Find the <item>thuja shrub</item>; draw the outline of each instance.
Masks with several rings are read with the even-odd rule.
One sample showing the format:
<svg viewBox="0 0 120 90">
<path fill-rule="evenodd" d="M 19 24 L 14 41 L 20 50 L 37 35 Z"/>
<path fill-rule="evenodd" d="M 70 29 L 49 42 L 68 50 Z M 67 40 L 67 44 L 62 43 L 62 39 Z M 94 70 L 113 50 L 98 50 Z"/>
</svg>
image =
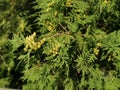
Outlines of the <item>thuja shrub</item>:
<svg viewBox="0 0 120 90">
<path fill-rule="evenodd" d="M 0 74 L 1 87 L 16 87 L 20 88 L 24 90 L 120 90 L 119 82 L 120 84 L 120 30 L 120 11 L 119 7 L 120 1 L 116 0 L 33 0 L 33 2 L 26 1 L 22 0 L 19 7 L 19 1 L 15 0 L 15 5 L 12 11 L 17 12 L 12 15 L 18 16 L 13 22 L 11 18 L 10 20 L 14 23 L 11 23 L 8 30 L 14 30 L 17 32 L 10 33 L 11 36 L 7 37 L 7 41 L 2 44 L 0 44 L 6 55 L 3 55 L 3 52 L 1 52 L 1 65 L 0 69 L 3 71 Z M 15 25 L 13 29 L 12 27 L 16 21 L 17 26 Z M 28 6 L 25 4 L 29 2 Z M 7 81 L 4 83 L 3 85 L 3 81 Z M 7 25 L 6 23 L 2 25 Z M 19 11 L 15 10 L 18 9 Z"/>
</svg>

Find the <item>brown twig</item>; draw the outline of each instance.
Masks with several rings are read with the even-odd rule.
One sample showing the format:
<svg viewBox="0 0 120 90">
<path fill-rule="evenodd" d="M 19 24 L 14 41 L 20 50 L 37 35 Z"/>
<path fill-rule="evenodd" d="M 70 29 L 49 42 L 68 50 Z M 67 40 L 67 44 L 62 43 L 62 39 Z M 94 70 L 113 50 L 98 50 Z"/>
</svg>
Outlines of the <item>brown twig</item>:
<svg viewBox="0 0 120 90">
<path fill-rule="evenodd" d="M 60 23 L 57 23 L 67 32 L 68 32 L 66 28 Z"/>
</svg>

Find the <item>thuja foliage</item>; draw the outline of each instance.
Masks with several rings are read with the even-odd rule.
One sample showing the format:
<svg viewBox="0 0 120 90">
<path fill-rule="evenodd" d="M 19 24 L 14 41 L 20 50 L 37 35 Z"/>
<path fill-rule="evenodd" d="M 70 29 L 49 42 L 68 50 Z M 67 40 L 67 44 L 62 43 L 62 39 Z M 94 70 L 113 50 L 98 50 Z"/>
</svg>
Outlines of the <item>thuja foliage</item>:
<svg viewBox="0 0 120 90">
<path fill-rule="evenodd" d="M 120 1 L 118 0 L 0 0 L 0 62 L 0 87 L 20 88 L 23 90 L 120 90 L 120 37 L 120 7 L 119 9 Z"/>
</svg>

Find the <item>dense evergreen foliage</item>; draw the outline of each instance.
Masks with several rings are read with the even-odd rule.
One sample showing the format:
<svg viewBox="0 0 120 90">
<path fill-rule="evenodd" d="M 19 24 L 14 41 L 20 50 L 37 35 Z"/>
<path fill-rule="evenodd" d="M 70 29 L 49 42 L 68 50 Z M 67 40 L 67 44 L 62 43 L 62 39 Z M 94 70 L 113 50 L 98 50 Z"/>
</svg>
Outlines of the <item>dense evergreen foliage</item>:
<svg viewBox="0 0 120 90">
<path fill-rule="evenodd" d="M 11 88 L 19 88 L 23 90 L 120 90 L 120 36 L 120 0 L 0 0 L 0 87 Z"/>
</svg>

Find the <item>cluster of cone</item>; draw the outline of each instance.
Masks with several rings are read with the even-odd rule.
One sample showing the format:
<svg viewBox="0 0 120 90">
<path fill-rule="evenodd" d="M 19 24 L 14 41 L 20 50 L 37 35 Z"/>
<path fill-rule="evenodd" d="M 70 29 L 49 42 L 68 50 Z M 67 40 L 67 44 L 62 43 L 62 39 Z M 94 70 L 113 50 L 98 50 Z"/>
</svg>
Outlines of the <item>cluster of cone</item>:
<svg viewBox="0 0 120 90">
<path fill-rule="evenodd" d="M 25 46 L 24 51 L 28 51 L 28 49 L 36 50 L 40 48 L 44 43 L 46 40 L 46 38 L 42 38 L 40 41 L 36 42 L 35 42 L 34 38 L 35 40 L 36 33 L 34 32 L 33 34 L 26 37 L 25 42 Z"/>
</svg>

